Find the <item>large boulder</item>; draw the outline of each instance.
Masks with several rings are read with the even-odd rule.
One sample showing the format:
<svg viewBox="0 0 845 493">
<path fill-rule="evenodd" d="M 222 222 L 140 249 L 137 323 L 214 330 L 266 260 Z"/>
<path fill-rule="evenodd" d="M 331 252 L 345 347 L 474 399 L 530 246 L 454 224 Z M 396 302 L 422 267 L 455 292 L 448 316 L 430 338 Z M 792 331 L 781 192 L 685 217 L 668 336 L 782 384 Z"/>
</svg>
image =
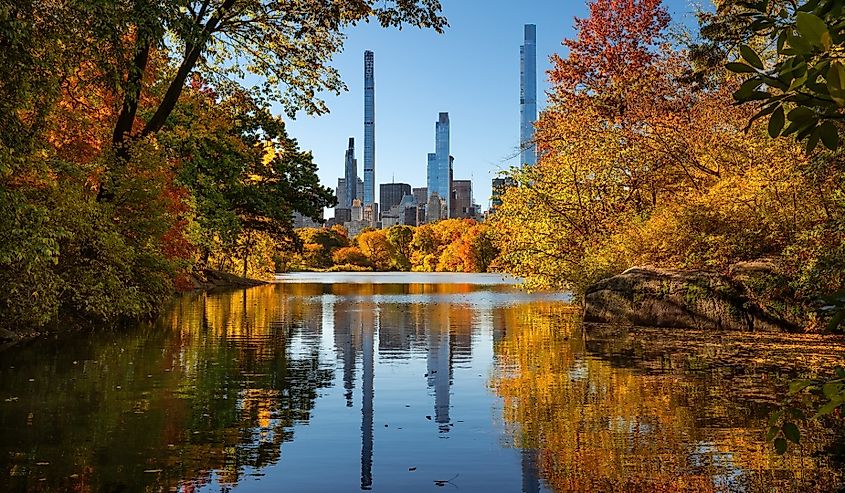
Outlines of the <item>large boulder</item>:
<svg viewBox="0 0 845 493">
<path fill-rule="evenodd" d="M 759 306 L 752 298 L 743 284 L 731 278 L 714 272 L 665 270 L 651 267 L 634 267 L 616 276 L 601 281 L 587 288 L 584 299 L 585 304 L 584 321 L 589 322 L 710 330 L 795 330 L 795 324 L 770 314 Z"/>
</svg>

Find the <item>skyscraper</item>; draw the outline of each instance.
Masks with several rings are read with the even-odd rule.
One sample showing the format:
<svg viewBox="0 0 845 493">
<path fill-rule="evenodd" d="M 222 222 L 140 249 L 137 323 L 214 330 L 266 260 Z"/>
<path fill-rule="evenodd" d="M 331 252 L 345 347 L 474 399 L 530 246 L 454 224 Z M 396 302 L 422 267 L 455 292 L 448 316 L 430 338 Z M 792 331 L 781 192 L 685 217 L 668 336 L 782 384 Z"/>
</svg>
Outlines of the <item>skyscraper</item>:
<svg viewBox="0 0 845 493">
<path fill-rule="evenodd" d="M 358 183 L 357 170 L 357 160 L 355 159 L 354 138 L 350 137 L 347 151 L 345 157 L 345 194 L 344 196 L 345 202 L 339 204 L 340 207 L 345 208 L 351 208 L 352 202 L 358 195 L 356 187 Z"/>
<path fill-rule="evenodd" d="M 375 177 L 374 173 L 375 165 L 375 126 L 374 81 L 374 55 L 372 51 L 365 51 L 364 54 L 364 197 L 363 204 L 368 205 L 373 204 L 375 200 Z"/>
<path fill-rule="evenodd" d="M 451 218 L 469 218 L 473 216 L 473 212 L 472 207 L 473 203 L 472 190 L 472 184 L 471 180 L 453 180 L 451 201 L 452 207 L 449 212 Z"/>
<path fill-rule="evenodd" d="M 410 184 L 400 183 L 390 183 L 388 184 L 380 184 L 380 207 L 383 212 L 387 212 L 392 207 L 399 205 L 405 195 L 411 195 L 412 191 Z"/>
<path fill-rule="evenodd" d="M 435 153 L 428 153 L 427 180 L 427 186 L 429 197 L 435 192 L 444 203 L 447 211 L 452 209 L 450 208 L 451 186 L 451 163 L 452 159 L 450 155 L 450 125 L 448 112 L 441 112 L 435 126 L 436 136 L 435 149 Z"/>
<path fill-rule="evenodd" d="M 521 118 L 520 127 L 520 165 L 536 165 L 536 148 L 533 143 L 534 133 L 534 124 L 537 118 L 537 106 L 536 53 L 536 25 L 527 23 L 524 27 L 524 43 L 520 48 L 520 114 Z"/>
</svg>

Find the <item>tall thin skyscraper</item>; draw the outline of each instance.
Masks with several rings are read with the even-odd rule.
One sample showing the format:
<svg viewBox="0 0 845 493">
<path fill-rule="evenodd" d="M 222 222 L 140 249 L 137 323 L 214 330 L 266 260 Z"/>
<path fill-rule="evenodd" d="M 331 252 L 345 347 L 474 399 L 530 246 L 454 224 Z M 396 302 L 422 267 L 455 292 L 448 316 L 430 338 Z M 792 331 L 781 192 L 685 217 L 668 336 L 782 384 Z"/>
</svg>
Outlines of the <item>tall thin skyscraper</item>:
<svg viewBox="0 0 845 493">
<path fill-rule="evenodd" d="M 451 210 L 450 204 L 451 194 L 450 180 L 451 176 L 450 135 L 450 125 L 448 112 L 441 112 L 435 126 L 436 136 L 435 149 L 435 153 L 428 154 L 427 181 L 427 185 L 429 197 L 435 193 L 445 202 L 447 211 Z"/>
<path fill-rule="evenodd" d="M 346 203 L 339 204 L 339 207 L 346 208 L 351 208 L 352 202 L 358 195 L 357 190 L 358 179 L 357 174 L 357 160 L 355 159 L 354 138 L 350 136 L 349 141 L 348 148 L 345 155 L 345 181 L 346 193 L 344 197 Z"/>
<path fill-rule="evenodd" d="M 374 204 L 375 198 L 375 125 L 374 80 L 374 55 L 372 51 L 365 51 L 364 54 L 364 196 L 363 205 L 369 205 Z"/>
<path fill-rule="evenodd" d="M 527 23 L 524 27 L 524 43 L 520 48 L 520 113 L 521 117 L 520 128 L 520 165 L 535 165 L 537 160 L 536 148 L 533 143 L 534 135 L 534 124 L 537 118 L 537 98 L 536 61 L 536 25 Z"/>
</svg>

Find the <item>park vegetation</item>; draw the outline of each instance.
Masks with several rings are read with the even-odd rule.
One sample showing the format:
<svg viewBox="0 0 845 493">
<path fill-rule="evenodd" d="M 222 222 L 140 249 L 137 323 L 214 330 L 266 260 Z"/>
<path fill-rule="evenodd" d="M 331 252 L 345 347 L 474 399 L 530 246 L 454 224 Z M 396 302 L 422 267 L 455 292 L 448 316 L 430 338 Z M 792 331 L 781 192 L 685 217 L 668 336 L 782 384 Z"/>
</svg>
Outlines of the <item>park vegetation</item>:
<svg viewBox="0 0 845 493">
<path fill-rule="evenodd" d="M 402 271 L 425 272 L 486 272 L 493 267 L 493 263 L 498 254 L 490 231 L 486 224 L 470 219 L 449 219 L 415 227 L 403 225 L 397 225 L 381 230 L 368 228 L 351 239 L 344 227 L 337 225 L 330 228 L 303 228 L 296 230 L 301 246 L 295 249 L 284 250 L 275 257 L 275 263 L 267 265 L 267 272 L 312 270 L 317 271 Z"/>
<path fill-rule="evenodd" d="M 775 60 L 778 54 L 750 30 L 744 2 L 721 2 L 717 12 L 702 13 L 702 39 L 679 42 L 671 35 L 670 18 L 659 0 L 590 1 L 588 18 L 576 20 L 577 37 L 563 41 L 569 53 L 552 58 L 550 103 L 537 122 L 538 165 L 513 170 L 511 175 L 518 185 L 508 190 L 492 221 L 504 268 L 527 279 L 529 286 L 564 288 L 579 293 L 594 282 L 641 264 L 670 269 L 718 271 L 727 275 L 737 262 L 763 260 L 776 266 L 778 281 L 760 288 L 793 299 L 810 312 L 824 304 L 822 298 L 845 287 L 845 160 L 835 146 L 840 123 L 830 115 L 830 104 L 819 110 L 805 108 L 806 99 L 789 98 L 803 81 L 813 88 L 821 84 L 802 79 L 775 84 L 770 73 L 745 82 L 746 69 L 734 73 L 735 59 L 752 52 L 745 42 L 760 47 L 762 58 Z M 754 104 L 737 104 L 736 96 L 751 95 L 756 102 L 768 96 L 761 87 L 778 94 L 763 110 L 773 116 L 771 124 L 755 117 L 760 109 Z M 784 130 L 783 116 L 798 125 L 799 140 L 771 137 L 794 132 L 795 124 Z M 754 55 L 753 64 L 764 63 Z"/>
<path fill-rule="evenodd" d="M 752 260 L 772 266 L 773 275 L 756 288 L 772 303 L 792 303 L 808 329 L 841 326 L 845 316 L 845 159 L 839 144 L 845 116 L 845 66 L 840 58 L 845 44 L 845 7 L 840 1 L 716 0 L 716 10 L 700 12 L 700 36 L 696 39 L 671 31 L 669 15 L 660 0 L 592 0 L 587 18 L 576 20 L 577 38 L 564 40 L 568 54 L 552 58 L 550 103 L 537 122 L 538 165 L 511 171 L 516 186 L 507 191 L 491 225 L 502 253 L 497 261 L 504 269 L 526 278 L 529 286 L 564 288 L 581 294 L 590 284 L 641 264 L 670 269 L 715 271 L 730 277 L 732 265 Z M 845 370 L 837 368 L 820 377 L 815 372 L 791 383 L 785 407 L 772 415 L 768 436 L 779 454 L 801 441 L 800 423 L 839 416 L 845 403 Z"/>
<path fill-rule="evenodd" d="M 326 105 L 316 94 L 341 92 L 345 85 L 329 61 L 343 46 L 345 29 L 363 22 L 376 22 L 385 27 L 413 26 L 441 31 L 447 26 L 436 0 L 271 3 L 260 0 L 64 1 L 22 0 L 0 4 L 0 336 L 57 326 L 59 320 L 109 321 L 153 316 L 177 288 L 190 288 L 206 269 L 217 268 L 252 277 L 263 262 L 254 252 L 267 252 L 266 245 L 297 244 L 292 218 L 294 211 L 314 218 L 336 202 L 332 191 L 319 185 L 313 158 L 287 134 L 282 119 L 270 112 L 272 100 L 280 103 L 288 115 L 326 113 Z"/>
</svg>

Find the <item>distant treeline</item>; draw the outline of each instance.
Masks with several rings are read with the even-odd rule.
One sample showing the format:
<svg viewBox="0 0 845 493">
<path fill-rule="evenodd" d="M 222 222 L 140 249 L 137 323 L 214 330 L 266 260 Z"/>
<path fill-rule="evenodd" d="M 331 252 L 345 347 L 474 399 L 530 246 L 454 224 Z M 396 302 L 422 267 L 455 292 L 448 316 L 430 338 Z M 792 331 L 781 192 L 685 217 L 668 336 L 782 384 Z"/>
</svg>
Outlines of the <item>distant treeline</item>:
<svg viewBox="0 0 845 493">
<path fill-rule="evenodd" d="M 366 229 L 351 239 L 345 228 L 337 225 L 330 228 L 303 228 L 296 231 L 302 244 L 275 256 L 273 266 L 280 271 L 314 270 L 349 271 L 406 271 L 429 272 L 487 272 L 498 253 L 487 226 L 470 219 L 450 219 L 416 227 L 400 225 L 381 230 Z"/>
</svg>

